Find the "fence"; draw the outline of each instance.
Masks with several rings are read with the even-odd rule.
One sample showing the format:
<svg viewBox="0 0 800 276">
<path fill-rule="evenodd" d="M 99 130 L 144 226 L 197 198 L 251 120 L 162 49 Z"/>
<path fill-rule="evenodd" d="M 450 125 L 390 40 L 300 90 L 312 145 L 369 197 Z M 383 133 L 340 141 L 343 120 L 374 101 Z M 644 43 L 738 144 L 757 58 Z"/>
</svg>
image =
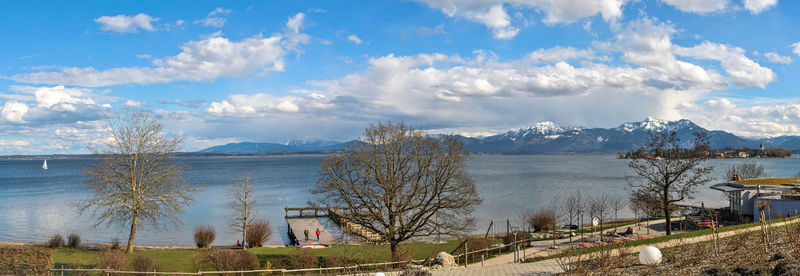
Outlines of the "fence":
<svg viewBox="0 0 800 276">
<path fill-rule="evenodd" d="M 96 273 L 104 275 L 117 275 L 121 274 L 138 275 L 201 275 L 224 274 L 240 274 L 240 275 L 261 273 L 266 274 L 276 274 L 281 275 L 290 274 L 321 274 L 337 272 L 343 272 L 352 273 L 372 271 L 382 267 L 386 271 L 394 271 L 399 270 L 398 267 L 412 263 L 423 264 L 432 258 L 428 258 L 424 260 L 416 260 L 378 263 L 360 264 L 350 266 L 323 268 L 293 269 L 269 269 L 253 270 L 231 271 L 209 271 L 187 272 L 154 272 L 132 271 L 120 271 L 109 269 L 54 268 L 49 270 L 57 275 L 64 275 L 64 272 L 73 273 L 79 272 Z M 527 239 L 514 242 L 507 244 L 503 244 L 493 247 L 486 248 L 453 255 L 453 257 L 457 264 L 463 264 L 465 267 L 470 261 L 475 262 L 476 254 L 498 250 L 497 254 L 502 253 L 502 249 L 510 247 L 514 248 L 518 245 L 529 246 L 534 239 Z"/>
<path fill-rule="evenodd" d="M 119 271 L 111 269 L 76 269 L 56 268 L 49 270 L 57 275 L 64 275 L 64 272 L 92 272 L 104 275 L 116 275 L 120 274 L 143 275 L 201 275 L 224 274 L 241 274 L 239 275 L 260 273 L 269 274 L 317 274 L 330 273 L 334 271 L 357 272 L 374 270 L 377 267 L 382 267 L 389 270 L 398 270 L 396 267 L 414 262 L 422 263 L 421 259 L 415 261 L 405 261 L 363 264 L 359 264 L 351 266 L 324 268 L 292 269 L 272 269 L 252 270 L 230 271 L 209 271 L 187 272 L 153 272 L 131 271 Z"/>
</svg>

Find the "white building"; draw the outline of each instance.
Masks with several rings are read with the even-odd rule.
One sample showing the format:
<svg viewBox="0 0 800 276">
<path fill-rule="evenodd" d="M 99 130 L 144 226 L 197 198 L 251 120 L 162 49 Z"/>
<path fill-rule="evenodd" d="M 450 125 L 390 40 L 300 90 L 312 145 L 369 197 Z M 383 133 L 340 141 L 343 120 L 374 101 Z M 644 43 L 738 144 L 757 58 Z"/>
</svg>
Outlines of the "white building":
<svg viewBox="0 0 800 276">
<path fill-rule="evenodd" d="M 768 219 L 799 215 L 800 209 L 800 178 L 765 178 L 761 179 L 750 179 L 714 185 L 710 188 L 721 191 L 729 198 L 729 207 L 732 213 L 737 214 L 742 218 L 748 219 L 752 221 L 760 221 L 759 213 L 755 205 L 756 200 L 764 200 L 768 202 L 769 207 L 766 213 Z"/>
</svg>

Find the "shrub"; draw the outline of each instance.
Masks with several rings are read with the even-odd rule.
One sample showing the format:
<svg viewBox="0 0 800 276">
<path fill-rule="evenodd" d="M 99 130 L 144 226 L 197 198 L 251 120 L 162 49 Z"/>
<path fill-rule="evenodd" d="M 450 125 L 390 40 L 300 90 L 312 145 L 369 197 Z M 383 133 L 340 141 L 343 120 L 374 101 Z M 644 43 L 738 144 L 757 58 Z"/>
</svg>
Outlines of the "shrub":
<svg viewBox="0 0 800 276">
<path fill-rule="evenodd" d="M 255 220 L 255 221 L 247 227 L 247 244 L 251 247 L 261 247 L 267 241 L 268 241 L 272 234 L 272 230 L 269 221 L 263 218 Z"/>
<path fill-rule="evenodd" d="M 111 241 L 111 248 L 109 249 L 116 250 L 120 248 L 120 242 L 119 238 L 113 238 Z"/>
<path fill-rule="evenodd" d="M 467 243 L 468 249 L 469 251 L 473 251 L 490 248 L 490 243 L 488 240 L 484 239 L 469 239 Z"/>
<path fill-rule="evenodd" d="M 213 249 L 211 249 L 197 256 L 194 261 L 195 268 L 199 270 L 213 270 L 222 271 L 245 270 L 256 269 L 259 265 L 258 259 L 256 255 L 246 250 Z"/>
<path fill-rule="evenodd" d="M 732 276 L 733 274 L 725 269 L 717 266 L 713 266 L 703 270 L 700 275 L 717 276 Z"/>
<path fill-rule="evenodd" d="M 122 251 L 118 250 L 103 250 L 97 254 L 97 267 L 103 269 L 110 269 L 115 270 L 122 271 L 126 269 L 128 265 L 128 259 L 126 255 Z"/>
<path fill-rule="evenodd" d="M 413 254 L 413 252 L 409 247 L 400 245 L 401 246 L 398 246 L 391 259 L 395 262 L 406 262 L 412 260 Z"/>
<path fill-rule="evenodd" d="M 535 231 L 539 231 L 552 230 L 554 222 L 552 212 L 548 210 L 544 209 L 539 209 L 534 212 L 530 213 L 527 217 L 528 224 L 535 228 Z"/>
<path fill-rule="evenodd" d="M 145 256 L 136 256 L 132 262 L 132 266 L 135 271 L 149 272 L 153 272 L 158 270 L 159 268 L 155 261 L 149 257 Z"/>
<path fill-rule="evenodd" d="M 741 276 L 756 276 L 769 275 L 770 273 L 763 267 L 756 265 L 740 265 L 733 270 L 734 274 L 737 274 Z"/>
<path fill-rule="evenodd" d="M 312 250 L 308 249 L 299 248 L 292 251 L 288 254 L 288 259 L 289 263 L 293 268 L 297 269 L 312 268 L 317 267 L 318 259 L 316 255 Z"/>
<path fill-rule="evenodd" d="M 52 236 L 48 242 L 48 247 L 51 248 L 59 248 L 64 244 L 64 240 L 62 236 L 59 234 L 54 234 L 56 235 Z"/>
<path fill-rule="evenodd" d="M 339 267 L 343 266 L 343 261 L 341 257 L 337 255 L 332 254 L 328 254 L 330 255 L 323 256 L 322 261 L 323 262 L 322 266 L 330 268 L 331 267 Z"/>
<path fill-rule="evenodd" d="M 209 248 L 215 239 L 215 229 L 210 225 L 205 226 L 200 226 L 195 229 L 194 238 L 196 244 L 198 248 Z"/>
<path fill-rule="evenodd" d="M 71 248 L 76 248 L 80 245 L 81 241 L 81 239 L 79 235 L 77 233 L 73 232 L 68 236 L 67 245 Z"/>
<path fill-rule="evenodd" d="M 46 248 L 0 248 L 0 275 L 20 275 L 43 274 L 49 271 L 49 269 L 53 267 L 53 262 L 51 250 Z"/>
<path fill-rule="evenodd" d="M 796 275 L 800 275 L 800 263 L 796 260 L 787 258 L 787 259 L 780 260 L 773 270 L 773 275 L 780 276 Z"/>
</svg>

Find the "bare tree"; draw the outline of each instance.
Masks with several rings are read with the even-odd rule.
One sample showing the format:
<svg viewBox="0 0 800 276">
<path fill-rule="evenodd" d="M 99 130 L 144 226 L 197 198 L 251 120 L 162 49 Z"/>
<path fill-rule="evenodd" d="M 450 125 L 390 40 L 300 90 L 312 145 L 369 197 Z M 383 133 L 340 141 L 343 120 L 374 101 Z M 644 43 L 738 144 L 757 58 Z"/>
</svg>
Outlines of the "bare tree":
<svg viewBox="0 0 800 276">
<path fill-rule="evenodd" d="M 575 221 L 580 214 L 582 199 L 579 191 L 577 189 L 576 192 L 569 195 L 566 200 L 565 206 L 566 214 L 570 228 L 571 232 L 571 225 L 574 225 Z M 570 235 L 570 242 L 572 242 L 572 235 Z"/>
<path fill-rule="evenodd" d="M 580 190 L 576 190 L 576 199 L 577 197 L 576 209 L 578 216 L 578 231 L 580 232 L 581 236 L 581 240 L 583 240 L 584 236 L 583 225 L 584 227 L 584 213 L 586 213 L 587 203 L 586 199 L 582 197 Z"/>
<path fill-rule="evenodd" d="M 474 227 L 475 221 L 471 214 L 482 201 L 477 192 L 473 181 L 464 167 L 469 154 L 463 148 L 463 142 L 452 136 L 428 136 L 421 131 L 409 128 L 405 124 L 379 123 L 366 128 L 364 136 L 356 142 L 350 143 L 339 153 L 333 154 L 322 162 L 319 181 L 312 192 L 319 195 L 318 203 L 336 209 L 340 216 L 378 234 L 389 243 L 394 258 L 399 243 L 414 237 L 441 235 L 451 236 L 463 233 Z"/>
<path fill-rule="evenodd" d="M 615 224 L 614 231 L 616 234 L 617 230 L 617 225 L 619 224 L 618 217 L 618 211 L 624 208 L 625 204 L 624 200 L 620 197 L 616 197 L 612 199 L 611 199 L 610 203 L 611 207 L 614 211 L 614 220 Z"/>
<path fill-rule="evenodd" d="M 600 226 L 601 240 L 603 239 L 602 234 L 606 215 L 608 215 L 610 204 L 610 200 L 606 194 L 602 194 L 601 196 L 596 197 L 591 200 L 590 205 L 590 209 L 593 210 L 593 216 L 597 216 L 599 218 Z"/>
<path fill-rule="evenodd" d="M 551 198 L 548 204 L 548 211 L 552 218 L 552 231 L 553 247 L 556 247 L 556 243 L 558 227 L 558 223 L 563 215 L 563 211 L 561 208 L 561 201 L 559 197 L 554 195 Z"/>
<path fill-rule="evenodd" d="M 737 176 L 741 179 L 764 178 L 772 176 L 766 170 L 763 166 L 759 165 L 755 162 L 749 163 L 745 162 L 737 165 L 732 165 L 727 168 L 724 177 L 723 181 L 729 181 L 733 179 Z"/>
<path fill-rule="evenodd" d="M 666 218 L 667 229 L 666 234 L 671 236 L 671 220 L 670 206 L 675 203 L 687 199 L 692 199 L 696 188 L 710 181 L 709 173 L 713 170 L 711 166 L 701 166 L 701 164 L 708 155 L 708 137 L 695 132 L 694 147 L 690 149 L 683 149 L 680 145 L 680 141 L 675 131 L 669 132 L 665 131 L 651 134 L 646 144 L 648 156 L 636 157 L 627 164 L 634 170 L 634 172 L 645 180 L 641 182 L 631 181 L 632 188 L 659 198 L 663 214 Z"/>
<path fill-rule="evenodd" d="M 242 176 L 243 180 L 240 182 L 234 182 L 230 192 L 231 200 L 229 204 L 232 211 L 232 217 L 229 225 L 234 232 L 242 233 L 242 242 L 243 248 L 247 248 L 246 244 L 247 238 L 247 230 L 254 220 L 254 209 L 255 203 L 254 188 L 249 184 L 250 176 Z"/>
<path fill-rule="evenodd" d="M 166 221 L 176 225 L 180 223 L 177 215 L 193 201 L 191 195 L 194 191 L 183 178 L 180 167 L 170 161 L 170 154 L 179 150 L 182 139 L 178 137 L 166 137 L 163 133 L 163 126 L 146 112 L 129 110 L 115 118 L 107 117 L 108 139 L 104 142 L 90 147 L 98 159 L 97 163 L 87 167 L 84 171 L 86 182 L 93 191 L 93 196 L 78 206 L 81 213 L 89 212 L 96 221 L 95 228 L 101 224 L 116 224 L 131 227 L 126 252 L 133 253 L 136 230 L 145 226 L 163 227 Z"/>
</svg>

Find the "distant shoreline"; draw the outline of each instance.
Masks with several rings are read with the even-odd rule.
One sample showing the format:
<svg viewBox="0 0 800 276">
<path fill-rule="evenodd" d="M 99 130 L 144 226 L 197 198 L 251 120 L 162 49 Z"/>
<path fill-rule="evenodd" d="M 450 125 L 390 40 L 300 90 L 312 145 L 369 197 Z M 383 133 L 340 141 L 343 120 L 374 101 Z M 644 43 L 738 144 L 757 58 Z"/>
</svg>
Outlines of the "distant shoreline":
<svg viewBox="0 0 800 276">
<path fill-rule="evenodd" d="M 301 153 L 279 154 L 214 154 L 192 153 L 177 153 L 172 157 L 179 158 L 237 158 L 260 157 L 321 157 L 328 156 L 336 153 Z M 49 159 L 53 160 L 64 159 L 95 159 L 98 157 L 93 154 L 73 154 L 61 155 L 56 154 L 52 155 L 8 155 L 0 156 L 0 161 L 25 160 L 38 160 Z M 608 153 L 604 152 L 590 153 L 572 153 L 566 152 L 564 153 L 554 152 L 552 153 L 470 153 L 470 155 L 477 156 L 530 156 L 534 155 L 549 156 L 590 156 L 617 155 L 620 153 Z"/>
</svg>

